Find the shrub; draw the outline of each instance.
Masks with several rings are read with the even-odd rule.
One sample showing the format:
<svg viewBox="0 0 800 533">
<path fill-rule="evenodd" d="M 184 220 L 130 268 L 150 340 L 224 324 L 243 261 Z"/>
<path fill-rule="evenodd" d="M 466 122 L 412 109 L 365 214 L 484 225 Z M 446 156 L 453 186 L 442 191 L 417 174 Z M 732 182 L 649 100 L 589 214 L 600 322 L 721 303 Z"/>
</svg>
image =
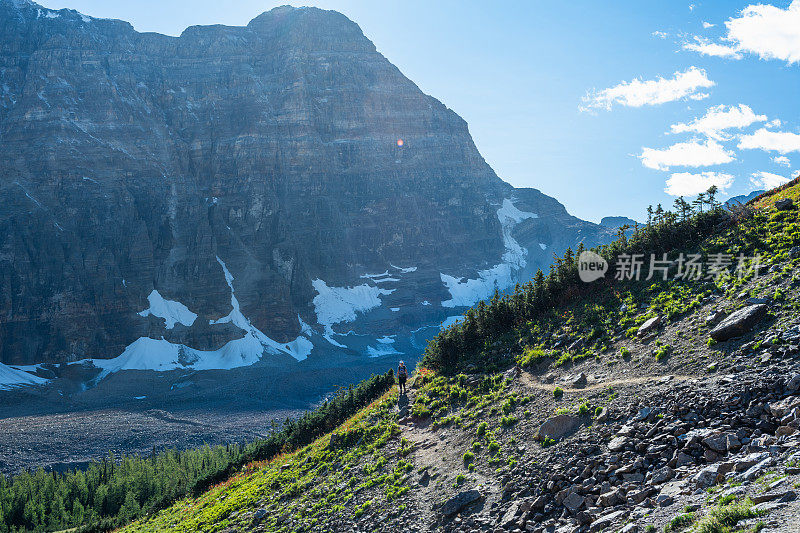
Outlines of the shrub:
<svg viewBox="0 0 800 533">
<path fill-rule="evenodd" d="M 514 424 L 519 420 L 513 415 L 506 415 L 508 416 L 503 416 L 501 419 L 501 425 L 505 427 L 506 427 L 510 426 Z"/>
<path fill-rule="evenodd" d="M 562 388 L 557 386 L 556 386 L 554 390 L 553 391 L 553 395 L 555 399 L 559 399 L 563 396 L 564 392 Z"/>
</svg>

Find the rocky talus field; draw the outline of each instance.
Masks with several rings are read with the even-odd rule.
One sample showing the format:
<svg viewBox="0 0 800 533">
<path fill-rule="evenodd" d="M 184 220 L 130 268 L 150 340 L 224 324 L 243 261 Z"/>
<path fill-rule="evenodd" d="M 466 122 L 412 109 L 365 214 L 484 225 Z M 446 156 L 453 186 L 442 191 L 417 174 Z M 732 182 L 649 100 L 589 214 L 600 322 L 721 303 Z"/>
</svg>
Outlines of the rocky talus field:
<svg viewBox="0 0 800 533">
<path fill-rule="evenodd" d="M 701 252 L 761 255 L 742 275 L 723 275 L 711 280 L 605 282 L 575 298 L 564 298 L 533 320 L 516 324 L 506 331 L 484 331 L 456 362 L 443 363 L 432 342 L 406 396 L 393 388 L 335 430 L 307 446 L 265 462 L 252 463 L 228 481 L 129 526 L 126 531 L 412 531 L 680 532 L 800 532 L 800 293 L 800 219 L 797 206 L 800 184 L 795 182 L 735 213 L 718 213 L 712 230 L 689 244 Z M 479 307 L 459 330 L 445 331 L 440 338 L 464 336 L 511 297 Z M 625 246 L 636 247 L 636 236 Z"/>
</svg>

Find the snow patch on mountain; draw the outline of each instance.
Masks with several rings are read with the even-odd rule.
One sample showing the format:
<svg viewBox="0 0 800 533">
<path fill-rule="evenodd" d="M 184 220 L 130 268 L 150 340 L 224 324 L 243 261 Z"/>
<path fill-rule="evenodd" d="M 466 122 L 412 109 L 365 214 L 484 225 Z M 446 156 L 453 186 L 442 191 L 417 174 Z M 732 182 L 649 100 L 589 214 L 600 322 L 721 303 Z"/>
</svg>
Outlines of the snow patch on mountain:
<svg viewBox="0 0 800 533">
<path fill-rule="evenodd" d="M 231 323 L 246 332 L 242 338 L 230 341 L 217 350 L 198 350 L 182 344 L 173 343 L 166 340 L 141 337 L 126 347 L 122 354 L 112 359 L 95 359 L 87 360 L 102 370 L 94 381 L 98 381 L 113 373 L 125 370 L 139 370 L 166 371 L 182 369 L 205 370 L 226 370 L 255 364 L 267 353 L 276 354 L 285 353 L 300 361 L 307 358 L 314 346 L 311 340 L 305 336 L 313 333 L 311 327 L 298 316 L 302 334 L 289 343 L 280 343 L 270 338 L 254 326 L 242 313 L 233 285 L 234 277 L 220 258 L 216 257 L 231 292 L 231 311 L 225 316 L 215 320 L 210 320 L 209 325 Z M 165 300 L 154 290 L 151 294 L 149 313 L 166 319 L 168 330 L 172 320 L 186 324 L 187 312 L 194 316 L 188 325 L 193 323 L 196 315 L 177 302 Z M 167 312 L 162 302 L 179 305 L 183 314 L 180 320 L 175 317 L 175 305 L 167 305 Z"/>
<path fill-rule="evenodd" d="M 401 267 L 390 264 L 391 267 L 399 271 L 404 274 L 415 272 L 417 270 L 417 266 L 407 267 Z"/>
<path fill-rule="evenodd" d="M 440 327 L 442 330 L 450 326 L 458 323 L 464 320 L 464 315 L 457 315 L 451 316 L 446 318 L 442 323 Z"/>
<path fill-rule="evenodd" d="M 0 362 L 0 390 L 8 390 L 28 385 L 41 385 L 47 383 L 49 380 L 30 374 L 22 370 L 10 367 Z"/>
<path fill-rule="evenodd" d="M 489 269 L 479 271 L 476 279 L 457 278 L 440 272 L 441 279 L 451 294 L 451 299 L 441 302 L 442 307 L 469 307 L 481 300 L 485 300 L 491 298 L 495 291 L 502 291 L 512 286 L 516 281 L 516 272 L 526 265 L 527 249 L 523 248 L 512 236 L 512 232 L 515 226 L 526 219 L 538 218 L 538 214 L 519 210 L 513 203 L 512 199 L 504 199 L 502 206 L 497 211 L 497 216 L 500 221 L 505 251 L 502 257 L 502 262 Z"/>
<path fill-rule="evenodd" d="M 366 284 L 350 287 L 330 287 L 321 279 L 312 280 L 312 285 L 318 294 L 314 297 L 313 302 L 318 323 L 325 328 L 326 338 L 330 341 L 330 336 L 334 334 L 332 327 L 336 323 L 356 321 L 357 313 L 364 313 L 378 307 L 382 304 L 380 296 L 392 294 L 396 289 L 384 289 Z"/>
<path fill-rule="evenodd" d="M 265 349 L 269 353 L 287 353 L 299 361 L 306 359 L 313 349 L 313 343 L 307 338 L 301 335 L 293 341 L 283 344 L 273 340 L 255 327 L 241 312 L 240 305 L 236 297 L 233 284 L 234 278 L 223 261 L 217 255 L 216 259 L 222 268 L 225 279 L 231 291 L 231 304 L 232 308 L 228 315 L 215 320 L 210 320 L 209 324 L 231 323 L 248 333 L 243 339 L 250 338 L 250 342 L 254 341 L 262 346 L 262 353 Z M 299 318 L 304 333 L 309 333 L 312 329 Z M 231 341 L 226 346 L 235 342 Z"/>
<path fill-rule="evenodd" d="M 163 298 L 157 290 L 153 290 L 148 297 L 150 307 L 138 313 L 140 316 L 145 317 L 152 315 L 164 319 L 166 329 L 172 329 L 176 323 L 180 323 L 188 327 L 192 326 L 198 315 L 192 312 L 184 305 L 180 302 Z"/>
<path fill-rule="evenodd" d="M 391 355 L 402 355 L 403 353 L 398 351 L 393 345 L 389 344 L 381 344 L 377 346 L 367 346 L 367 355 L 372 358 Z"/>
</svg>

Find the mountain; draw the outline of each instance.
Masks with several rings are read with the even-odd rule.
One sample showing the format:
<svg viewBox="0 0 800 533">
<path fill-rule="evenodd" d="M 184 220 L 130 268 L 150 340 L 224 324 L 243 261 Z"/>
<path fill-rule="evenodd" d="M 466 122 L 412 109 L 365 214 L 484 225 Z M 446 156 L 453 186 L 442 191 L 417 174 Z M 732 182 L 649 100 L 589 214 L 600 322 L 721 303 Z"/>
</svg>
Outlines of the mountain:
<svg viewBox="0 0 800 533">
<path fill-rule="evenodd" d="M 620 216 L 609 216 L 601 218 L 600 225 L 602 226 L 611 228 L 616 229 L 622 226 L 627 225 L 633 228 L 638 226 L 642 226 L 642 224 L 632 219 L 626 217 Z"/>
<path fill-rule="evenodd" d="M 126 22 L 93 18 L 68 9 L 50 10 L 26 0 L 0 0 L 0 363 L 50 380 L 67 379 L 93 385 L 122 370 L 211 370 L 258 366 L 295 369 L 297 363 L 338 366 L 344 356 L 362 361 L 368 356 L 416 357 L 442 321 L 549 266 L 553 255 L 581 242 L 589 246 L 610 240 L 610 230 L 572 217 L 560 203 L 535 189 L 516 189 L 499 178 L 480 155 L 462 118 L 434 98 L 426 95 L 375 49 L 356 24 L 339 13 L 312 8 L 278 7 L 255 18 L 245 27 L 193 26 L 177 37 L 137 32 Z"/>
<path fill-rule="evenodd" d="M 762 194 L 767 191 L 761 190 L 757 190 L 745 195 L 741 195 L 732 197 L 725 202 L 725 206 L 733 206 L 737 204 L 743 205 L 754 198 Z"/>
</svg>

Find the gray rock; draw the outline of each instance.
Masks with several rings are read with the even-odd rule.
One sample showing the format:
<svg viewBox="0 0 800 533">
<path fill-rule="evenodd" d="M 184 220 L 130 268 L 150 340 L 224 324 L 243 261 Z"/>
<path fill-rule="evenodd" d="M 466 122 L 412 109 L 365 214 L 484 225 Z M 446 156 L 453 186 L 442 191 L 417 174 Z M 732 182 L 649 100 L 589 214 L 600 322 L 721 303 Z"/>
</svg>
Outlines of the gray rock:
<svg viewBox="0 0 800 533">
<path fill-rule="evenodd" d="M 521 502 L 513 502 L 509 507 L 502 517 L 500 522 L 502 526 L 506 528 L 513 524 L 516 520 L 516 517 L 520 510 Z"/>
<path fill-rule="evenodd" d="M 600 518 L 592 523 L 590 527 L 590 531 L 593 532 L 601 531 L 611 526 L 617 522 L 623 519 L 628 515 L 628 511 L 624 510 L 620 510 L 611 513 Z"/>
<path fill-rule="evenodd" d="M 585 502 L 585 498 L 579 494 L 575 492 L 570 492 L 567 496 L 562 502 L 565 508 L 566 508 L 573 513 L 577 512 L 583 506 Z"/>
<path fill-rule="evenodd" d="M 720 467 L 717 463 L 706 467 L 697 472 L 691 479 L 697 488 L 707 488 L 717 484 L 723 480 L 724 476 L 720 471 Z"/>
<path fill-rule="evenodd" d="M 695 459 L 691 456 L 681 451 L 676 453 L 675 460 L 675 467 L 678 468 L 685 466 L 692 465 L 695 463 Z"/>
<path fill-rule="evenodd" d="M 661 484 L 672 479 L 675 474 L 671 468 L 667 466 L 653 472 L 651 480 L 651 483 L 655 485 L 657 484 Z"/>
<path fill-rule="evenodd" d="M 640 338 L 648 335 L 654 332 L 660 325 L 662 320 L 661 316 L 656 316 L 649 319 L 642 324 L 638 329 L 637 334 Z"/>
<path fill-rule="evenodd" d="M 574 431 L 580 424 L 580 418 L 570 415 L 562 414 L 550 418 L 541 425 L 538 432 L 538 439 L 550 438 L 558 440 Z"/>
<path fill-rule="evenodd" d="M 781 210 L 788 210 L 793 208 L 794 204 L 792 198 L 787 198 L 776 201 L 774 205 L 775 205 L 776 209 Z"/>
<path fill-rule="evenodd" d="M 470 490 L 462 491 L 445 502 L 440 508 L 440 512 L 443 516 L 448 517 L 458 512 L 468 505 L 483 498 L 482 494 L 477 489 L 472 489 Z"/>
<path fill-rule="evenodd" d="M 619 436 L 610 441 L 608 447 L 610 451 L 619 451 L 623 449 L 626 445 L 628 441 L 627 437 Z"/>
<path fill-rule="evenodd" d="M 717 341 L 723 341 L 743 335 L 752 329 L 754 325 L 760 321 L 765 315 L 768 307 L 764 304 L 754 304 L 736 311 L 725 319 L 710 332 L 710 337 Z"/>
<path fill-rule="evenodd" d="M 601 494 L 598 499 L 598 505 L 605 507 L 612 507 L 622 503 L 625 501 L 625 497 L 623 493 L 618 489 Z"/>
<path fill-rule="evenodd" d="M 727 450 L 727 434 L 722 433 L 713 435 L 703 438 L 702 442 L 705 446 L 714 451 L 720 453 L 725 453 Z"/>
</svg>

